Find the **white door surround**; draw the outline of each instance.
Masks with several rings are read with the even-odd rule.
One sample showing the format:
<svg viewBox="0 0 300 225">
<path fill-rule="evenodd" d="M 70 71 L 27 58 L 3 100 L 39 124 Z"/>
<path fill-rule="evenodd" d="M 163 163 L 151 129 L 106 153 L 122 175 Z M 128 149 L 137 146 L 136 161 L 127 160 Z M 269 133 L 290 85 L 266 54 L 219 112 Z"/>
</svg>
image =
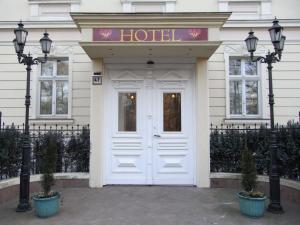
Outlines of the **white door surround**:
<svg viewBox="0 0 300 225">
<path fill-rule="evenodd" d="M 196 185 L 195 137 L 196 129 L 194 121 L 195 117 L 195 64 L 157 64 L 153 66 L 148 66 L 144 64 L 129 64 L 105 64 L 104 90 L 105 96 L 104 103 L 105 107 L 104 116 L 106 134 L 104 139 L 103 184 L 129 184 L 170 185 Z M 129 108 L 129 122 L 133 124 L 124 131 L 124 122 L 120 115 Z M 168 126 L 168 121 L 170 117 L 174 119 Z M 171 110 L 176 102 L 176 109 Z M 125 102 L 130 101 L 130 106 Z M 135 118 L 136 123 L 131 122 Z"/>
</svg>

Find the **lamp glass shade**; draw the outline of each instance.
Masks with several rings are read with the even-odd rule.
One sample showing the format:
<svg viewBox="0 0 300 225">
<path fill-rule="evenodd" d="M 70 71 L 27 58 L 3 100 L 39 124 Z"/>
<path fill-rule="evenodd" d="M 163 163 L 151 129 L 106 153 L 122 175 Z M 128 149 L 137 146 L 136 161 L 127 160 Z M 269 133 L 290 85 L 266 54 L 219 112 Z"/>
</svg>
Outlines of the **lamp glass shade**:
<svg viewBox="0 0 300 225">
<path fill-rule="evenodd" d="M 283 51 L 286 38 L 283 34 L 281 37 L 281 39 L 279 43 L 279 50 L 282 51 Z"/>
<path fill-rule="evenodd" d="M 271 28 L 269 28 L 269 32 L 271 40 L 273 44 L 278 43 L 280 42 L 282 34 L 283 27 L 282 27 L 277 23 L 279 22 L 276 18 L 273 22 L 273 24 Z"/>
<path fill-rule="evenodd" d="M 256 51 L 257 43 L 258 42 L 258 38 L 254 36 L 254 32 L 252 30 L 251 32 L 250 30 L 249 35 L 245 40 L 248 52 L 252 53 Z"/>
<path fill-rule="evenodd" d="M 16 37 L 13 41 L 14 46 L 15 50 L 15 51 L 18 55 L 20 52 L 20 47 L 17 42 Z"/>
<path fill-rule="evenodd" d="M 28 31 L 24 29 L 24 25 L 20 22 L 18 25 L 18 28 L 14 29 L 15 36 L 16 38 L 16 42 L 20 45 L 25 45 L 27 36 L 28 35 Z"/>
<path fill-rule="evenodd" d="M 42 52 L 45 54 L 49 54 L 50 52 L 52 41 L 48 36 L 50 35 L 46 32 L 45 32 L 43 37 L 40 39 L 41 49 L 42 47 Z"/>
</svg>

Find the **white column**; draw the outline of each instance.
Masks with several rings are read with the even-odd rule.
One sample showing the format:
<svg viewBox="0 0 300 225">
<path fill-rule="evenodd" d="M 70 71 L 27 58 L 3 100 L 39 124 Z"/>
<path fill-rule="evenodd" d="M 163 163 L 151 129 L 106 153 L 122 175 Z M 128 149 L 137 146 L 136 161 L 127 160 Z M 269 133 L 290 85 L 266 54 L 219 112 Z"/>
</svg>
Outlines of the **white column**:
<svg viewBox="0 0 300 225">
<path fill-rule="evenodd" d="M 209 137 L 210 132 L 209 111 L 209 91 L 208 80 L 207 63 L 207 59 L 202 58 L 198 58 L 197 61 L 196 84 L 196 145 L 196 183 L 197 187 L 210 187 L 210 144 L 209 140 L 210 136 Z"/>
<path fill-rule="evenodd" d="M 91 102 L 90 130 L 91 147 L 90 162 L 90 175 L 89 186 L 94 188 L 98 188 L 103 186 L 103 153 L 104 149 L 103 145 L 104 141 L 104 94 L 103 85 L 93 85 L 91 80 Z M 101 58 L 92 60 L 93 68 L 93 73 L 101 72 L 103 75 L 103 62 Z"/>
</svg>

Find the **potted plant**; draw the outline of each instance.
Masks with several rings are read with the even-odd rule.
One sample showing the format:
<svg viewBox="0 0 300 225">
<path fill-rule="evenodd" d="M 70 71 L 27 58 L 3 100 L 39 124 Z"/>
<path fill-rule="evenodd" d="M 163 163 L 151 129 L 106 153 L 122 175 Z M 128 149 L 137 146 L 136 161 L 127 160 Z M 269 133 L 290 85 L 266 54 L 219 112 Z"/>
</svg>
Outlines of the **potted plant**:
<svg viewBox="0 0 300 225">
<path fill-rule="evenodd" d="M 240 192 L 237 194 L 239 201 L 240 209 L 241 213 L 250 217 L 254 217 L 255 218 L 263 216 L 265 209 L 266 201 L 266 197 L 264 193 L 259 192 L 255 191 L 257 175 L 255 161 L 253 155 L 249 150 L 246 141 L 244 143 L 244 147 L 242 151 L 242 159 L 241 163 L 242 175 L 242 181 L 241 183 L 244 191 Z"/>
<path fill-rule="evenodd" d="M 38 155 L 40 160 L 40 170 L 42 174 L 41 182 L 42 192 L 39 193 L 33 196 L 33 201 L 35 209 L 37 216 L 45 218 L 54 215 L 58 212 L 59 208 L 59 204 L 60 194 L 57 192 L 51 190 L 51 188 L 54 184 L 54 178 L 53 174 L 56 170 L 57 150 L 57 146 L 55 134 L 51 133 L 48 133 L 43 136 L 39 149 Z"/>
</svg>

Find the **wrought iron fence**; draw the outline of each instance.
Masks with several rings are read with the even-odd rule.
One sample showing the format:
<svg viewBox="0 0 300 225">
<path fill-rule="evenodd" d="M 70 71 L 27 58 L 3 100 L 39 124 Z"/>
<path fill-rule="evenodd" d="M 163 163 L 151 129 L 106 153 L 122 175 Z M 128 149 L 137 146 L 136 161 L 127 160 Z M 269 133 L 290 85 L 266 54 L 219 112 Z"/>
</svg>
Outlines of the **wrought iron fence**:
<svg viewBox="0 0 300 225">
<path fill-rule="evenodd" d="M 270 160 L 269 146 L 270 130 L 267 124 L 258 125 L 248 126 L 244 125 L 240 126 L 232 125 L 225 125 L 215 126 L 211 125 L 210 144 L 211 172 L 241 172 L 241 152 L 244 140 L 246 141 L 248 147 L 253 153 L 255 157 L 258 174 L 265 175 L 269 174 Z M 284 126 L 279 126 L 278 123 L 276 127 L 277 135 L 277 142 L 279 147 L 278 152 L 278 161 L 280 169 L 280 174 L 282 177 L 296 180 L 300 180 L 300 123 L 289 122 Z"/>
<path fill-rule="evenodd" d="M 80 125 L 72 126 L 66 125 L 62 126 L 58 125 L 46 125 L 32 125 L 30 129 L 31 145 L 32 149 L 31 156 L 31 174 L 36 174 L 40 172 L 41 163 L 40 156 L 39 156 L 42 149 L 43 141 L 48 134 L 54 134 L 57 144 L 55 149 L 57 153 L 56 172 L 89 172 L 90 134 L 89 125 Z M 0 180 L 18 176 L 20 172 L 22 152 L 22 140 L 24 129 L 24 125 L 19 126 L 14 124 L 8 125 L 2 123 L 0 126 Z"/>
</svg>

